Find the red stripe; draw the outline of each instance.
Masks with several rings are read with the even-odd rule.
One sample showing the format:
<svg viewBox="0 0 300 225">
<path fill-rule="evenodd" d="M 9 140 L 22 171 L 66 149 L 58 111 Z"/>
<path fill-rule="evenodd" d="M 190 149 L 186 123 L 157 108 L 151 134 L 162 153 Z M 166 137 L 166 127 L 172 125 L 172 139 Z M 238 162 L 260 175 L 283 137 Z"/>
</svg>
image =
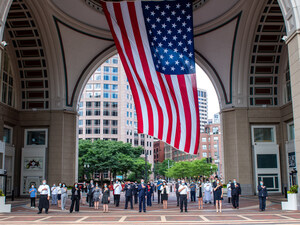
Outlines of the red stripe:
<svg viewBox="0 0 300 225">
<path fill-rule="evenodd" d="M 134 100 L 135 104 L 136 111 L 137 115 L 138 125 L 138 132 L 140 133 L 144 133 L 143 126 L 143 120 L 141 106 L 140 104 L 138 92 L 136 87 L 135 84 L 133 77 L 126 61 L 126 59 L 118 39 L 114 31 L 110 15 L 107 9 L 106 3 L 102 2 L 102 6 L 108 22 L 109 26 L 117 48 L 125 71 L 130 85 Z"/>
<path fill-rule="evenodd" d="M 179 112 L 178 103 L 176 99 L 174 88 L 171 78 L 171 75 L 165 75 L 165 77 L 169 87 L 171 96 L 172 96 L 176 111 L 177 117 L 176 125 L 176 129 L 174 145 L 175 148 L 179 149 L 181 129 L 180 122 L 180 116 Z"/>
<path fill-rule="evenodd" d="M 148 133 L 149 135 L 153 136 L 154 132 L 153 126 L 154 128 L 153 112 L 149 98 L 144 85 L 140 78 L 136 69 L 136 68 L 132 51 L 129 39 L 125 27 L 121 9 L 120 4 L 115 4 L 115 3 L 113 4 L 116 18 L 118 24 L 121 32 L 124 45 L 125 49 L 125 51 L 131 64 L 138 81 L 143 93 L 145 99 L 148 115 L 149 130 Z M 130 85 L 131 87 L 131 82 Z"/>
<path fill-rule="evenodd" d="M 163 112 L 161 107 L 157 96 L 156 90 L 153 83 L 153 78 L 151 74 L 149 66 L 144 47 L 143 46 L 143 41 L 140 32 L 139 25 L 137 19 L 135 4 L 134 2 L 129 2 L 128 5 L 128 9 L 132 25 L 132 27 L 137 47 L 139 54 L 140 60 L 142 64 L 143 71 L 145 76 L 148 88 L 154 99 L 156 106 L 158 114 L 158 139 L 162 139 L 163 135 L 163 125 L 164 121 L 163 116 Z M 154 77 L 157 74 L 153 74 Z"/>
<path fill-rule="evenodd" d="M 166 103 L 166 107 L 168 115 L 169 123 L 168 121 L 168 126 L 166 142 L 169 143 L 171 143 L 171 138 L 173 126 L 173 119 L 172 110 L 169 97 L 167 93 L 166 87 L 161 76 L 165 76 L 157 71 L 157 74 L 160 85 L 163 94 L 165 105 Z"/>
<path fill-rule="evenodd" d="M 196 75 L 194 74 L 192 74 L 191 77 L 193 92 L 194 97 L 194 101 L 196 113 L 197 122 L 196 133 L 196 140 L 195 145 L 194 154 L 197 154 L 198 152 L 200 137 L 200 123 L 199 110 L 199 106 L 197 90 Z"/>
<path fill-rule="evenodd" d="M 185 76 L 189 76 L 187 75 L 177 75 L 178 82 L 181 95 L 184 109 L 185 115 L 186 133 L 186 140 L 184 150 L 185 152 L 189 153 L 191 141 L 191 113 L 189 103 L 189 98 L 187 93 Z"/>
</svg>

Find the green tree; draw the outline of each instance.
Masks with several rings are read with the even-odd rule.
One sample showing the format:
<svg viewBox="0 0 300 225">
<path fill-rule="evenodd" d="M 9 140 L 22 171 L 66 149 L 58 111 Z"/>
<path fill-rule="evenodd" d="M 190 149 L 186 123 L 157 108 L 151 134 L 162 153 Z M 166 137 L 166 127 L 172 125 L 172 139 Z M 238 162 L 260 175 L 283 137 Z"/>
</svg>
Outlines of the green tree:
<svg viewBox="0 0 300 225">
<path fill-rule="evenodd" d="M 176 179 L 181 178 L 190 177 L 191 173 L 191 162 L 187 161 L 181 161 L 183 162 L 178 162 L 173 165 L 172 167 L 167 170 L 166 175 L 168 177 L 174 178 Z"/>
<path fill-rule="evenodd" d="M 167 170 L 170 168 L 174 165 L 175 161 L 174 161 L 170 159 L 167 159 L 163 161 L 160 165 L 158 169 L 158 174 L 165 177 L 166 175 Z"/>
<path fill-rule="evenodd" d="M 132 169 L 130 170 L 131 172 L 128 177 L 129 180 L 133 181 L 143 179 L 145 179 L 145 159 L 141 157 L 134 161 Z M 147 163 L 147 176 L 148 174 L 147 180 L 149 180 L 149 176 L 151 173 L 151 166 L 152 166 L 148 161 Z"/>
</svg>

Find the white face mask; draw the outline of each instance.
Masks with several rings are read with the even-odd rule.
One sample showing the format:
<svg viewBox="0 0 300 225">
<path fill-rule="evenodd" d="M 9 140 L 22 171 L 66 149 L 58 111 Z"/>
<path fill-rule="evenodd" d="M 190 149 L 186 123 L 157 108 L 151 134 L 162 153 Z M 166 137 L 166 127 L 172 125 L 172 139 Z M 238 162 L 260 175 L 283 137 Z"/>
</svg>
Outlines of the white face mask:
<svg viewBox="0 0 300 225">
<path fill-rule="evenodd" d="M 43 184 L 45 185 L 46 183 L 44 180 Z"/>
</svg>

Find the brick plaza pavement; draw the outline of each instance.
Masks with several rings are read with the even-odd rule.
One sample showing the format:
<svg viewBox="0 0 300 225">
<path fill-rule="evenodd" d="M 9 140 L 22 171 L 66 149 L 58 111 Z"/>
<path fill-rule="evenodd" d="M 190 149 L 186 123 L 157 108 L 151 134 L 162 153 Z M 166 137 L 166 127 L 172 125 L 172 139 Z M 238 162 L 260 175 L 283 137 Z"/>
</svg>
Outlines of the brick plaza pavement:
<svg viewBox="0 0 300 225">
<path fill-rule="evenodd" d="M 58 207 L 54 206 L 49 209 L 49 214 L 37 214 L 37 209 L 31 209 L 28 205 L 14 206 L 11 214 L 0 214 L 0 224 L 10 225 L 11 224 L 25 225 L 30 224 L 56 224 L 130 224 L 176 224 L 180 225 L 193 224 L 300 224 L 300 211 L 282 211 L 280 204 L 268 202 L 266 212 L 258 212 L 258 200 L 255 198 L 250 198 L 242 197 L 240 201 L 240 209 L 232 209 L 231 204 L 227 204 L 227 198 L 223 202 L 223 213 L 216 213 L 213 205 L 206 204 L 203 210 L 198 210 L 198 203 L 189 203 L 188 208 L 188 213 L 180 213 L 179 209 L 176 205 L 175 197 L 173 192 L 170 197 L 168 209 L 163 210 L 161 204 L 158 205 L 156 198 L 152 207 L 148 207 L 147 212 L 138 213 L 138 205 L 134 205 L 134 210 L 124 210 L 124 197 L 121 197 L 121 202 L 120 207 L 116 208 L 113 204 L 109 205 L 110 213 L 103 213 L 101 204 L 98 211 L 86 206 L 80 206 L 80 213 L 74 213 L 70 214 L 69 211 L 61 211 Z M 67 206 L 71 205 L 69 199 Z"/>
</svg>

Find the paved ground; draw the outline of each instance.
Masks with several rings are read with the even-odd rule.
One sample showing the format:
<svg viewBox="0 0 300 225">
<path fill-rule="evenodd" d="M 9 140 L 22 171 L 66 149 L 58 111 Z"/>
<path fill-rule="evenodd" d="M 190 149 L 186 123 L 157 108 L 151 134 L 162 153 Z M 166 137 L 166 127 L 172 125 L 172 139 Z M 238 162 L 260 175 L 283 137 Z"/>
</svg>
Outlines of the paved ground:
<svg viewBox="0 0 300 225">
<path fill-rule="evenodd" d="M 227 204 L 227 199 L 224 200 L 223 209 L 223 213 L 216 213 L 213 205 L 206 204 L 203 210 L 198 210 L 198 203 L 189 203 L 188 209 L 188 213 L 180 213 L 175 201 L 175 196 L 170 196 L 169 205 L 168 209 L 162 210 L 162 204 L 158 205 L 156 198 L 152 207 L 148 207 L 146 213 L 138 213 L 138 205 L 134 205 L 134 210 L 124 210 L 124 197 L 121 197 L 121 203 L 119 209 L 110 204 L 110 213 L 103 213 L 100 205 L 100 210 L 95 210 L 86 206 L 81 206 L 79 213 L 74 213 L 70 214 L 69 211 L 62 211 L 55 206 L 50 207 L 49 214 L 36 214 L 38 209 L 32 209 L 27 205 L 15 205 L 11 214 L 0 214 L 0 224 L 16 224 L 20 225 L 35 224 L 96 224 L 179 224 L 265 224 L 300 224 L 300 211 L 282 211 L 280 204 L 268 202 L 267 211 L 263 212 L 258 212 L 258 202 L 256 198 L 249 198 L 243 197 L 240 201 L 240 209 L 232 209 L 231 204 Z M 68 206 L 71 204 L 68 200 Z"/>
</svg>

